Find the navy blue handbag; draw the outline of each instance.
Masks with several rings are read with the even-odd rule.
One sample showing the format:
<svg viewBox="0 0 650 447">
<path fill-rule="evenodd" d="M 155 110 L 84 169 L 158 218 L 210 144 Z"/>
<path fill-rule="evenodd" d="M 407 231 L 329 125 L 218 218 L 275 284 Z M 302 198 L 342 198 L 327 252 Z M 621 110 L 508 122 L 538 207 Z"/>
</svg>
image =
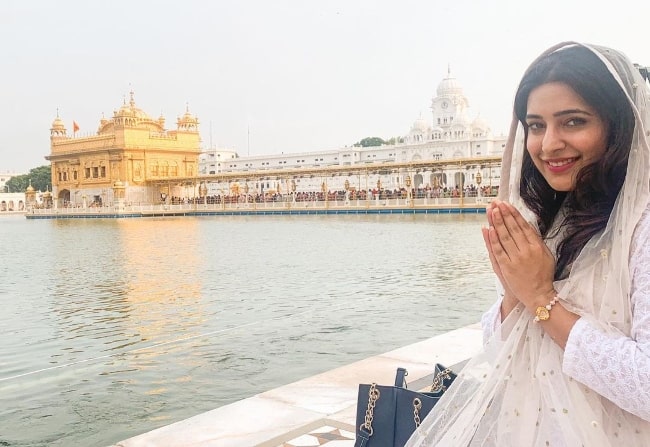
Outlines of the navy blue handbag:
<svg viewBox="0 0 650 447">
<path fill-rule="evenodd" d="M 419 392 L 407 389 L 405 378 L 408 373 L 404 368 L 398 368 L 394 386 L 377 385 L 376 383 L 359 385 L 356 419 L 356 438 L 355 447 L 403 447 L 411 435 L 431 410 L 456 377 L 455 373 L 440 364 L 436 364 L 433 382 L 430 392 Z"/>
</svg>

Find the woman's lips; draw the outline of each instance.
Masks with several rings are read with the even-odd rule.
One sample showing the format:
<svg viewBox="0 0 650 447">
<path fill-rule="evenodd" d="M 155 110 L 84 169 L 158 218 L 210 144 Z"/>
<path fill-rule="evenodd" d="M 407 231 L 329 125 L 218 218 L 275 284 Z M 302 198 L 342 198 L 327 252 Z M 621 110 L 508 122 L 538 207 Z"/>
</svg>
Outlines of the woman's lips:
<svg viewBox="0 0 650 447">
<path fill-rule="evenodd" d="M 572 168 L 575 164 L 577 158 L 565 158 L 567 159 L 555 160 L 549 160 L 545 162 L 547 166 L 550 171 L 556 173 L 563 172 Z"/>
</svg>

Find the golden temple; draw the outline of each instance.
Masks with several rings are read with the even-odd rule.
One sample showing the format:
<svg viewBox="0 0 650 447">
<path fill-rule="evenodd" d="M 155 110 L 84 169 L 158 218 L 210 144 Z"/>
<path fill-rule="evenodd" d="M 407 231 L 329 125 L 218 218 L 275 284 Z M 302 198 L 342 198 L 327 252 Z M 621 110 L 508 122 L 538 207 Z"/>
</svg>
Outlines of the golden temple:
<svg viewBox="0 0 650 447">
<path fill-rule="evenodd" d="M 158 201 L 161 193 L 160 182 L 177 178 L 191 178 L 197 175 L 200 150 L 199 120 L 187 110 L 177 121 L 175 130 L 166 130 L 164 116 L 154 120 L 136 105 L 132 90 L 129 101 L 124 103 L 109 119 L 101 118 L 96 134 L 77 136 L 78 125 L 73 123 L 73 136 L 69 135 L 62 119 L 57 115 L 52 124 L 50 131 L 51 150 L 46 159 L 51 161 L 53 196 L 61 204 L 69 203 L 100 204 L 106 201 L 128 196 L 131 202 L 152 203 Z"/>
</svg>

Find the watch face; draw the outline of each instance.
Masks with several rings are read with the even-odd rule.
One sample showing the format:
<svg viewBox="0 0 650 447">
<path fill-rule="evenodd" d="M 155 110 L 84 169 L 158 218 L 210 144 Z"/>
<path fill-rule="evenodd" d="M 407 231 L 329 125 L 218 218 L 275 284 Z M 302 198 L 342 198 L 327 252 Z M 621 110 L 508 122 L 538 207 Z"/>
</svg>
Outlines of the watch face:
<svg viewBox="0 0 650 447">
<path fill-rule="evenodd" d="M 441 106 L 444 110 L 445 109 L 448 107 L 448 103 L 446 102 L 442 102 Z"/>
</svg>

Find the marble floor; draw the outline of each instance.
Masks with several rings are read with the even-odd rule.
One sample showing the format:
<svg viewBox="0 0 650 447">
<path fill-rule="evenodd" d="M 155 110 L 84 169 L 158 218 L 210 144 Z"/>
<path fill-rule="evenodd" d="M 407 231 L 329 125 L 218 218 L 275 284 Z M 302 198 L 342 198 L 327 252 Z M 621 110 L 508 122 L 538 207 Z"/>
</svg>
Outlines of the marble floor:
<svg viewBox="0 0 650 447">
<path fill-rule="evenodd" d="M 336 427 L 331 425 L 325 425 L 309 430 L 309 432 L 295 437 L 276 446 L 279 447 L 317 447 L 321 446 L 332 447 L 353 447 L 355 440 L 354 428 L 350 425 L 348 429 Z"/>
<path fill-rule="evenodd" d="M 232 447 L 308 447 L 315 446 L 338 447 L 354 447 L 354 438 L 358 384 L 365 383 L 393 384 L 396 368 L 403 367 L 408 370 L 409 388 L 422 390 L 431 381 L 434 365 L 438 363 L 449 366 L 461 364 L 470 357 L 481 347 L 482 333 L 479 325 L 475 324 L 452 331 L 376 356 L 372 357 L 301 380 L 134 437 L 117 443 L 112 447 L 205 447 L 209 446 Z M 254 424 L 251 424 L 251 415 L 255 415 Z"/>
</svg>

